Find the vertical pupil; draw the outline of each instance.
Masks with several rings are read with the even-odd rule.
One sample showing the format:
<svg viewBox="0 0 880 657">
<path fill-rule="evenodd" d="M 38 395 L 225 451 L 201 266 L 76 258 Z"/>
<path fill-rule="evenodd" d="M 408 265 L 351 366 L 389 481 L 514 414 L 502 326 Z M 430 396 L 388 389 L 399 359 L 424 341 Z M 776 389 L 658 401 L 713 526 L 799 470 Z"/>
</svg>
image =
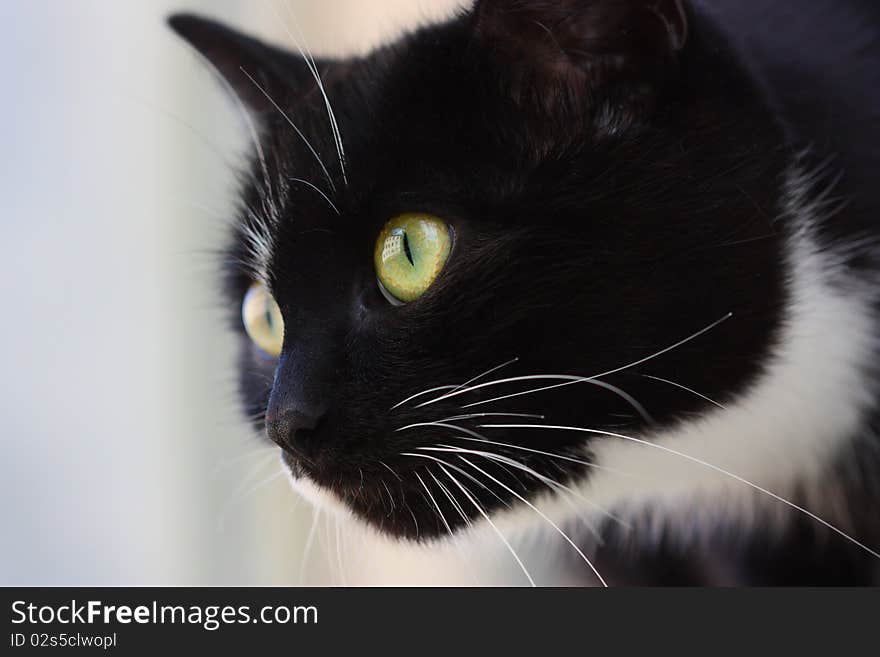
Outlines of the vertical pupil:
<svg viewBox="0 0 880 657">
<path fill-rule="evenodd" d="M 403 237 L 403 246 L 405 254 L 411 265 L 414 266 L 414 260 L 411 249 L 408 237 L 408 233 L 404 232 Z"/>
<path fill-rule="evenodd" d="M 273 319 L 271 310 L 268 304 L 266 304 L 265 313 L 266 322 L 269 329 L 273 331 Z"/>
</svg>

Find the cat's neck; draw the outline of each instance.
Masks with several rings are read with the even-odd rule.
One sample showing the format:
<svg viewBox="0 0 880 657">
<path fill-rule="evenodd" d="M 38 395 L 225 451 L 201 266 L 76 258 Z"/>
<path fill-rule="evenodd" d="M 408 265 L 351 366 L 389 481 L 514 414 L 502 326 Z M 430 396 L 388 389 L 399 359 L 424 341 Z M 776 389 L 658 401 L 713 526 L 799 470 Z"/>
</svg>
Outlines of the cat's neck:
<svg viewBox="0 0 880 657">
<path fill-rule="evenodd" d="M 610 435 L 598 438 L 590 446 L 591 458 L 599 467 L 579 486 L 578 493 L 592 505 L 610 510 L 668 509 L 670 519 L 681 518 L 684 530 L 696 526 L 695 513 L 748 519 L 768 509 L 780 523 L 793 514 L 804 514 L 781 500 L 790 500 L 798 492 L 809 491 L 808 499 L 819 500 L 835 465 L 862 448 L 880 397 L 880 382 L 876 370 L 880 340 L 877 306 L 880 275 L 870 281 L 851 272 L 846 265 L 851 244 L 823 245 L 816 239 L 815 228 L 822 219 L 810 176 L 793 164 L 787 175 L 778 227 L 789 232 L 786 262 L 788 286 L 782 328 L 759 380 L 733 401 L 696 419 L 686 419 L 671 427 L 630 436 L 637 441 Z M 571 520 L 572 504 L 548 494 L 537 504 L 547 515 L 561 523 Z M 522 508 L 505 514 L 500 523 L 513 527 L 535 522 L 532 511 Z"/>
</svg>

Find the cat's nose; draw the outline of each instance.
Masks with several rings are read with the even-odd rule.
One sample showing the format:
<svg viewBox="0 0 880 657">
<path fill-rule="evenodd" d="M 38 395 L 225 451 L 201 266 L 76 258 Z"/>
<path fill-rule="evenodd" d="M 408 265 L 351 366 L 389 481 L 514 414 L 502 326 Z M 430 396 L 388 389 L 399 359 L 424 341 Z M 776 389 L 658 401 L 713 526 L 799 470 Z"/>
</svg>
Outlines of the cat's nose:
<svg viewBox="0 0 880 657">
<path fill-rule="evenodd" d="M 268 413 L 266 419 L 266 426 L 268 434 L 271 440 L 283 448 L 293 449 L 297 448 L 297 434 L 313 430 L 317 427 L 323 414 L 315 411 L 309 412 L 303 412 L 298 410 L 288 409 L 277 413 Z"/>
<path fill-rule="evenodd" d="M 269 438 L 285 450 L 310 459 L 315 456 L 314 451 L 320 448 L 321 441 L 315 440 L 332 404 L 336 369 L 324 350 L 316 349 L 312 351 L 289 348 L 279 358 L 266 410 L 265 425 Z M 316 339 L 302 339 L 309 344 L 316 344 Z"/>
</svg>

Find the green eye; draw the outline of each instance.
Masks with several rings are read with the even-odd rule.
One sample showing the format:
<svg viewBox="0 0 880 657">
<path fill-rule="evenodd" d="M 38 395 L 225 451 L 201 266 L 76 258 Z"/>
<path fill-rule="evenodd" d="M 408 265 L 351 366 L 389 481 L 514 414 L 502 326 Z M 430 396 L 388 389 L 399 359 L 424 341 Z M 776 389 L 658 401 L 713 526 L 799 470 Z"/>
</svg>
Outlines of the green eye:
<svg viewBox="0 0 880 657">
<path fill-rule="evenodd" d="M 277 357 L 281 352 L 284 330 L 283 320 L 279 306 L 262 283 L 254 283 L 249 287 L 242 304 L 242 318 L 246 332 L 255 345 L 263 351 L 273 357 Z"/>
<path fill-rule="evenodd" d="M 383 228 L 376 243 L 374 261 L 378 281 L 381 289 L 390 302 L 400 304 L 410 302 L 422 296 L 441 271 L 449 256 L 452 244 L 452 232 L 450 226 L 440 218 L 424 213 L 407 213 L 392 218 Z"/>
</svg>

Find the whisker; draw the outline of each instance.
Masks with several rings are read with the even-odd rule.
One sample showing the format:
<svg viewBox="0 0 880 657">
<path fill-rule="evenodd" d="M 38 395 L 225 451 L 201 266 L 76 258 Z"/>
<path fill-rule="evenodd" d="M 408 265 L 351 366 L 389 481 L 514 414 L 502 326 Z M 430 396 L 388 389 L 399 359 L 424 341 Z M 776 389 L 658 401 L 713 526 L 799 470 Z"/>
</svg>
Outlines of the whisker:
<svg viewBox="0 0 880 657">
<path fill-rule="evenodd" d="M 219 530 L 224 527 L 226 515 L 230 507 L 235 503 L 239 496 L 243 498 L 247 496 L 248 492 L 248 488 L 257 477 L 263 474 L 266 467 L 274 462 L 277 458 L 276 450 L 272 450 L 265 454 L 256 464 L 249 468 L 249 472 L 245 475 L 239 483 L 230 493 L 220 509 L 217 522 Z"/>
<path fill-rule="evenodd" d="M 427 455 L 407 452 L 403 452 L 401 456 L 407 456 L 423 458 L 428 458 L 432 460 L 446 465 L 454 469 L 471 480 L 496 498 L 499 502 L 505 506 L 510 506 L 507 502 L 496 493 L 469 473 L 458 467 L 445 461 Z M 420 449 L 430 449 L 428 448 L 417 448 Z"/>
<path fill-rule="evenodd" d="M 273 190 L 265 155 L 254 121 L 240 97 L 235 91 L 228 80 L 221 74 L 217 68 L 207 57 L 196 51 L 196 55 L 205 63 L 215 79 L 220 82 L 229 97 L 233 100 L 240 117 L 245 124 L 250 139 L 255 149 L 263 175 L 269 198 L 273 198 Z"/>
<path fill-rule="evenodd" d="M 522 446 L 499 442 L 490 440 L 483 435 L 472 430 L 455 425 L 442 422 L 426 422 L 422 423 L 416 423 L 396 429 L 395 431 L 401 431 L 413 428 L 434 426 L 444 428 L 448 428 L 469 434 L 470 437 L 460 436 L 456 437 L 465 440 L 472 440 L 479 442 L 516 449 L 585 465 L 597 469 L 606 470 L 623 475 L 632 476 L 619 470 L 572 457 L 539 450 Z M 480 425 L 478 426 L 490 427 L 496 425 Z"/>
<path fill-rule="evenodd" d="M 212 477 L 227 469 L 234 466 L 238 466 L 242 461 L 249 460 L 255 456 L 260 455 L 267 457 L 277 455 L 277 447 L 273 446 L 262 445 L 258 447 L 222 460 L 218 460 L 217 464 L 211 472 Z"/>
<path fill-rule="evenodd" d="M 331 188 L 335 193 L 335 185 L 332 178 L 322 160 L 307 138 L 295 124 L 292 120 L 276 102 L 263 88 L 243 67 L 239 67 L 244 74 L 267 99 L 275 108 L 293 129 L 305 144 L 317 161 L 329 183 Z"/>
<path fill-rule="evenodd" d="M 603 381 L 597 380 L 592 380 L 584 383 L 599 386 L 612 392 L 618 396 L 631 406 L 647 423 L 654 424 L 653 418 L 637 400 L 620 388 Z"/>
<path fill-rule="evenodd" d="M 388 495 L 390 502 L 391 506 L 391 510 L 389 514 L 393 513 L 396 507 L 393 496 L 383 477 L 381 482 Z"/>
<path fill-rule="evenodd" d="M 586 498 L 567 486 L 530 468 L 521 462 L 506 456 L 489 452 L 467 449 L 455 446 L 443 445 L 437 448 L 424 447 L 419 448 L 428 451 L 442 451 L 473 454 L 501 463 L 505 463 L 522 471 L 537 479 L 549 487 L 567 493 L 573 497 L 587 504 L 609 518 L 616 521 L 627 529 L 631 529 L 631 525 L 598 504 Z M 598 538 L 598 534 L 591 524 L 590 528 Z"/>
<path fill-rule="evenodd" d="M 554 379 L 560 379 L 566 382 L 511 394 L 488 401 L 493 401 L 541 391 L 593 380 L 619 372 L 634 367 L 658 357 L 700 336 L 733 316 L 731 312 L 689 336 L 650 355 L 619 367 L 587 377 L 568 375 L 529 375 L 509 378 L 486 382 L 473 386 L 448 393 L 418 405 L 414 408 L 418 408 L 428 405 L 459 395 L 468 393 L 486 387 L 527 380 Z"/>
<path fill-rule="evenodd" d="M 553 425 L 480 425 L 484 428 L 529 428 L 576 431 L 613 437 L 650 447 L 672 454 L 706 467 L 746 485 L 806 515 L 880 560 L 880 553 L 865 545 L 839 528 L 806 509 L 742 477 L 720 467 L 666 446 L 637 438 L 616 433 L 599 430 L 576 427 Z"/>
<path fill-rule="evenodd" d="M 441 482 L 428 467 L 427 472 L 437 484 L 449 500 L 459 515 L 468 527 L 472 526 L 471 520 L 464 511 L 456 499 L 442 482 Z"/>
<path fill-rule="evenodd" d="M 220 513 L 218 520 L 218 527 L 222 530 L 224 529 L 227 515 L 234 503 L 244 500 L 266 486 L 276 481 L 281 477 L 287 474 L 286 469 L 282 468 L 276 472 L 268 476 L 246 489 L 241 486 L 237 487 L 225 504 Z M 248 480 L 252 479 L 253 474 Z"/>
<path fill-rule="evenodd" d="M 441 509 L 424 481 L 418 473 L 414 471 L 414 474 L 424 489 L 427 494 L 428 498 L 431 502 L 439 517 L 446 529 L 451 539 L 454 538 L 454 534 Z"/>
<path fill-rule="evenodd" d="M 434 392 L 441 390 L 445 390 L 452 389 L 459 387 L 455 385 L 444 385 L 424 390 L 408 397 L 389 408 L 389 411 L 397 408 L 409 401 L 418 397 Z"/>
<path fill-rule="evenodd" d="M 415 529 L 416 536 L 416 540 L 418 541 L 420 534 L 419 526 L 418 521 L 414 512 L 412 508 L 408 504 L 404 506 L 409 512 L 413 520 Z"/>
<path fill-rule="evenodd" d="M 341 173 L 346 187 L 348 183 L 345 167 L 345 155 L 341 135 L 332 106 L 328 97 L 314 58 L 308 47 L 305 36 L 289 4 L 284 4 L 300 36 L 305 47 L 305 52 L 299 41 L 292 33 L 288 27 L 286 21 L 280 20 L 300 54 L 304 59 L 315 81 L 324 101 L 337 151 Z"/>
<path fill-rule="evenodd" d="M 481 434 L 469 429 L 455 425 L 441 422 L 422 422 L 420 423 L 414 423 L 394 430 L 397 432 L 420 427 L 437 427 L 451 429 L 456 431 L 460 431 L 479 439 L 485 438 Z"/>
<path fill-rule="evenodd" d="M 341 535 L 340 519 L 338 516 L 335 520 L 335 540 L 336 554 L 341 585 L 345 588 L 347 585 L 347 580 L 345 572 L 343 555 Z"/>
<path fill-rule="evenodd" d="M 435 498 L 422 478 L 417 472 L 412 472 L 419 481 L 426 493 L 442 523 L 446 529 L 452 544 L 469 573 L 475 584 L 479 585 L 475 575 L 465 555 L 464 551 L 455 536 L 453 531 Z"/>
<path fill-rule="evenodd" d="M 547 516 L 522 496 L 515 491 L 498 480 L 478 466 L 474 465 L 465 456 L 459 456 L 460 459 L 482 474 L 502 487 L 521 501 L 534 511 L 546 521 L 563 537 L 582 558 L 596 576 L 603 586 L 609 586 L 590 560 L 567 534 Z"/>
<path fill-rule="evenodd" d="M 599 505 L 585 498 L 557 481 L 543 475 L 514 460 L 492 453 L 465 449 L 452 446 L 440 445 L 442 449 L 434 448 L 438 451 L 446 451 L 460 454 L 462 453 L 475 455 L 487 460 L 509 472 L 504 464 L 507 463 L 532 476 L 545 485 L 558 492 L 563 493 L 560 497 L 584 523 L 600 545 L 605 542 L 592 521 L 583 515 L 583 509 L 579 509 L 572 501 L 570 497 L 578 499 L 599 511 L 604 515 L 617 522 L 628 530 L 633 529 L 631 525 L 608 511 Z"/>
<path fill-rule="evenodd" d="M 539 450 L 509 443 L 505 443 L 482 438 L 478 439 L 462 436 L 456 436 L 456 439 L 462 440 L 466 440 L 524 451 L 556 459 L 572 462 L 600 470 L 607 471 L 624 476 L 635 477 L 636 475 L 588 461 L 556 453 Z"/>
<path fill-rule="evenodd" d="M 303 550 L 303 555 L 301 559 L 299 577 L 300 584 L 305 583 L 305 572 L 313 544 L 317 528 L 322 511 L 319 506 L 313 506 L 313 516 L 312 521 Z"/>
<path fill-rule="evenodd" d="M 592 377 L 583 377 L 568 375 L 554 375 L 542 376 L 538 375 L 535 379 L 568 379 L 567 383 L 556 384 L 500 396 L 463 405 L 462 409 L 469 408 L 511 398 L 566 386 L 575 383 L 584 383 L 604 388 L 614 393 L 628 403 L 647 423 L 653 423 L 653 419 L 638 401 L 618 387 Z"/>
<path fill-rule="evenodd" d="M 306 180 L 298 178 L 288 178 L 288 180 L 301 183 L 307 185 L 321 195 L 324 200 L 328 203 L 337 215 L 340 215 L 340 212 L 335 204 L 331 200 L 322 190 L 312 183 Z"/>
<path fill-rule="evenodd" d="M 579 382 L 597 386 L 608 390 L 614 393 L 626 402 L 648 423 L 653 423 L 654 421 L 650 415 L 638 401 L 620 388 L 603 381 L 577 377 Z M 463 409 L 485 404 L 504 399 L 539 391 L 533 390 L 511 394 L 467 404 L 460 407 Z M 548 389 L 560 386 L 554 385 L 542 389 Z"/>
<path fill-rule="evenodd" d="M 388 465 L 383 461 L 379 460 L 378 463 L 384 467 L 394 476 L 400 481 L 402 482 L 402 480 L 401 476 Z"/>
<path fill-rule="evenodd" d="M 484 510 L 471 496 L 468 492 L 441 463 L 440 467 L 443 471 L 462 491 L 462 492 L 478 511 L 492 528 L 511 554 L 528 580 L 532 587 L 537 587 L 535 582 L 518 555 L 504 535 L 492 521 Z"/>
<path fill-rule="evenodd" d="M 490 369 L 459 385 L 448 385 L 440 386 L 425 390 L 410 396 L 394 405 L 388 410 L 393 410 L 411 400 L 424 395 L 441 390 L 445 390 L 452 389 L 453 392 L 462 388 L 478 380 L 483 377 L 517 361 L 519 358 L 514 358 Z"/>
<path fill-rule="evenodd" d="M 537 419 L 545 419 L 544 415 L 520 413 L 510 413 L 497 412 L 493 413 L 479 413 L 459 415 L 441 419 L 440 422 L 445 422 L 466 419 L 470 419 L 482 417 L 493 416 L 521 417 Z"/>
<path fill-rule="evenodd" d="M 465 387 L 484 377 L 518 361 L 519 357 L 515 357 L 499 365 L 493 367 L 481 373 L 456 387 L 452 392 Z"/>
<path fill-rule="evenodd" d="M 645 374 L 641 374 L 642 377 L 662 382 L 684 390 L 693 394 L 705 400 L 722 409 L 725 409 L 725 406 L 702 394 L 688 387 L 670 380 L 655 376 Z"/>
</svg>

